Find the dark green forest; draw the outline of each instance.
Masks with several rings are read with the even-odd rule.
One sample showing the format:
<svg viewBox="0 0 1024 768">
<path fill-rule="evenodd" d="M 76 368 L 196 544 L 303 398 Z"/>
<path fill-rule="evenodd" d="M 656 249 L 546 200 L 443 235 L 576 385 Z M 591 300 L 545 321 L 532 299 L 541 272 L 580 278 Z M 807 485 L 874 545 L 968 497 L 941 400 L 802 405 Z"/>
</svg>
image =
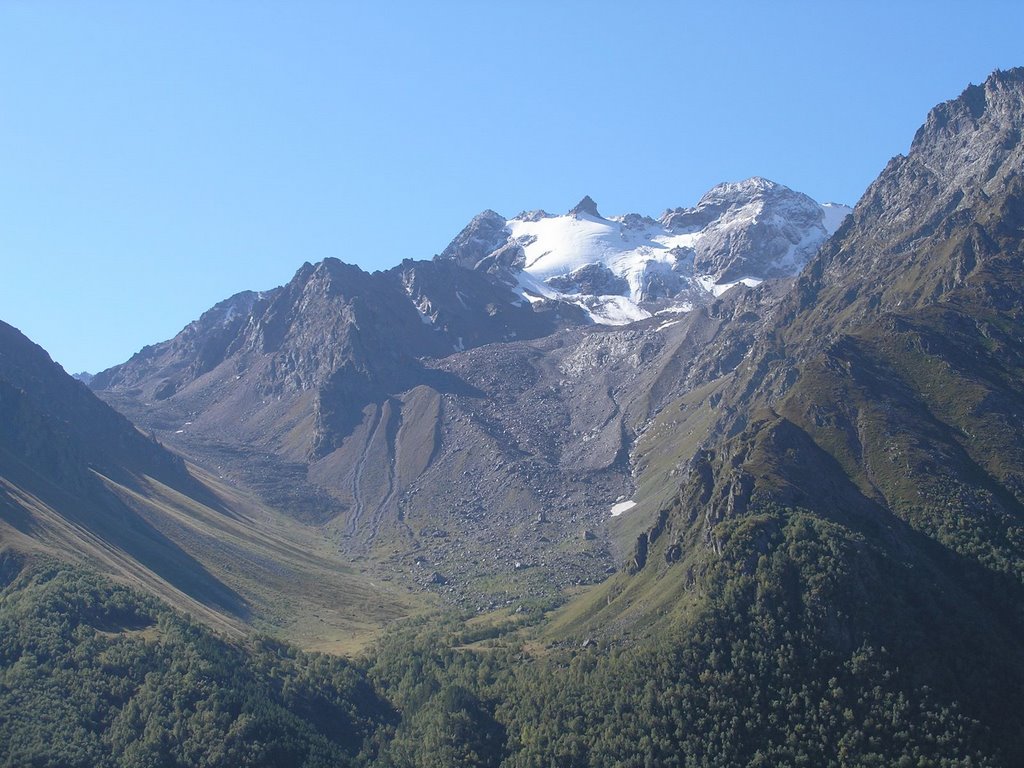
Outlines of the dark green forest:
<svg viewBox="0 0 1024 768">
<path fill-rule="evenodd" d="M 23 568 L 9 581 L 0 598 L 0 744 L 4 766 L 360 766 L 374 751 L 374 740 L 396 721 L 396 713 L 369 685 L 364 671 L 334 657 L 305 654 L 270 640 L 230 641 L 177 614 L 154 599 L 94 575 L 49 562 Z"/>
<path fill-rule="evenodd" d="M 508 626 L 472 632 L 458 616 L 419 619 L 393 629 L 366 657 L 351 661 L 303 652 L 267 638 L 227 639 L 131 589 L 51 560 L 6 558 L 0 614 L 0 760 L 6 766 L 610 766 L 1010 766 L 1023 761 L 1024 655 L 1015 637 L 988 624 L 955 595 L 929 598 L 932 576 L 920 563 L 902 562 L 849 528 L 798 510 L 769 507 L 719 526 L 722 554 L 701 578 L 699 609 L 665 619 L 656 632 L 526 645 L 531 630 Z M 991 595 L 1010 606 L 1015 594 Z"/>
</svg>

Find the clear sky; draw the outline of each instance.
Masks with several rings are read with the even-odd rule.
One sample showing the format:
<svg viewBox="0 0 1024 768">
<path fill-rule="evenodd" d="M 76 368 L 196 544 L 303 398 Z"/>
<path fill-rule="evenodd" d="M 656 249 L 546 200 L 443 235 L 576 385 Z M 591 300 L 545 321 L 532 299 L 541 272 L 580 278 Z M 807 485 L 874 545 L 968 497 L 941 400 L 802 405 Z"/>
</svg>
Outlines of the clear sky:
<svg viewBox="0 0 1024 768">
<path fill-rule="evenodd" d="M 22 329 L 70 371 L 96 371 L 124 360 L 144 345 L 168 338 L 214 303 L 244 289 L 267 289 L 285 283 L 303 262 L 334 256 L 372 270 L 437 253 L 479 211 L 489 207 L 509 216 L 534 207 L 562 213 L 589 193 L 604 212 L 658 214 L 668 207 L 693 204 L 713 184 L 760 174 L 824 201 L 855 202 L 891 156 L 905 151 L 930 107 L 1000 68 L 1024 65 L 1024 3 L 1017 0 L 846 2 L 478 2 L 242 2 L 136 2 L 0 0 L 0 318 Z"/>
</svg>

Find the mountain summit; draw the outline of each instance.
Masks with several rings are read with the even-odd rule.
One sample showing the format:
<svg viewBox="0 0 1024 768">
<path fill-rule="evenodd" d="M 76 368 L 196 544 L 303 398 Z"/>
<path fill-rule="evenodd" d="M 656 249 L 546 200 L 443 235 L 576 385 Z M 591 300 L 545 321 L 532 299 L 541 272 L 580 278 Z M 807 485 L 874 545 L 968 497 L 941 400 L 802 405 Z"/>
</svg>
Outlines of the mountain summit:
<svg viewBox="0 0 1024 768">
<path fill-rule="evenodd" d="M 497 275 L 530 302 L 561 301 L 582 307 L 596 324 L 625 324 L 664 310 L 684 310 L 714 298 L 740 282 L 753 286 L 765 279 L 795 276 L 826 238 L 835 230 L 851 209 L 833 204 L 822 205 L 782 185 L 756 176 L 743 182 L 720 184 L 704 195 L 695 207 L 670 209 L 658 220 L 637 214 L 603 218 L 589 195 L 562 217 L 538 211 L 525 213 L 503 222 L 492 210 L 477 215 L 438 258 Z"/>
<path fill-rule="evenodd" d="M 596 218 L 602 218 L 598 210 L 597 203 L 588 195 L 583 197 L 580 202 L 569 211 L 567 215 L 577 217 L 583 214 L 587 214 Z"/>
</svg>

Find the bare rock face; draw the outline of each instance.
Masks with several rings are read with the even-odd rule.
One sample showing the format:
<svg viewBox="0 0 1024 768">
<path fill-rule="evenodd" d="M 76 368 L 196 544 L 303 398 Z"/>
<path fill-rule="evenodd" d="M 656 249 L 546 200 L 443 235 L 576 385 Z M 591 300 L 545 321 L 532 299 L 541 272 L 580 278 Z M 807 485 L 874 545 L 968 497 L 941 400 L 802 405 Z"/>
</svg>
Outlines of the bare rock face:
<svg viewBox="0 0 1024 768">
<path fill-rule="evenodd" d="M 917 133 L 907 156 L 894 157 L 855 208 L 854 213 L 799 280 L 798 297 L 790 311 L 819 324 L 819 336 L 840 317 L 869 323 L 887 312 L 903 312 L 935 305 L 958 295 L 1007 311 L 1020 306 L 1020 293 L 1014 286 L 1016 270 L 1008 255 L 1016 249 L 1013 238 L 1022 216 L 1020 203 L 1024 149 L 1020 134 L 1024 125 L 1024 76 L 1021 69 L 995 73 L 982 85 L 968 87 L 960 97 L 935 107 Z"/>
<path fill-rule="evenodd" d="M 245 291 L 220 302 L 186 327 L 172 341 L 145 347 L 137 353 L 126 363 L 95 375 L 86 383 L 98 390 L 116 388 L 126 389 L 154 383 L 150 379 L 152 372 L 159 370 L 162 375 L 155 388 L 146 394 L 161 400 L 171 395 L 182 383 L 200 376 L 218 365 L 238 342 L 252 317 L 268 306 L 277 292 L 260 293 Z"/>
<path fill-rule="evenodd" d="M 491 210 L 485 210 L 473 218 L 470 222 L 436 258 L 440 261 L 452 261 L 461 266 L 471 269 L 476 267 L 482 259 L 506 243 L 508 236 L 505 218 Z"/>
<path fill-rule="evenodd" d="M 602 218 L 598 210 L 596 202 L 588 195 L 583 197 L 578 204 L 570 210 L 567 215 L 574 216 L 579 216 L 584 214 L 598 218 Z"/>
<path fill-rule="evenodd" d="M 370 274 L 332 258 L 316 265 L 304 264 L 289 284 L 264 294 L 241 293 L 217 305 L 171 340 L 144 349 L 127 362 L 95 376 L 93 388 L 119 400 L 169 401 L 167 412 L 187 413 L 241 438 L 253 430 L 256 441 L 294 457 L 321 457 L 335 448 L 363 420 L 362 409 L 422 383 L 435 382 L 419 362 L 422 357 L 440 357 L 485 343 L 546 335 L 562 325 L 583 322 L 582 316 L 535 309 L 487 275 L 444 262 L 405 262 L 389 272 Z M 298 424 L 311 417 L 313 427 L 300 435 L 294 432 Z M 300 400 L 306 403 L 297 411 L 288 404 Z M 280 414 L 268 416 L 279 404 Z"/>
<path fill-rule="evenodd" d="M 721 184 L 707 192 L 694 208 L 679 208 L 666 212 L 661 220 L 666 227 L 678 231 L 701 229 L 704 233 L 695 246 L 694 270 L 697 274 L 714 276 L 719 283 L 726 283 L 750 276 L 765 278 L 791 276 L 797 273 L 830 234 L 826 229 L 822 207 L 808 196 L 766 179 L 755 177 L 742 182 Z"/>
<path fill-rule="evenodd" d="M 559 291 L 566 293 L 601 295 L 623 295 L 629 292 L 629 286 L 627 281 L 603 264 L 594 263 L 586 265 L 565 276 L 559 276 L 548 280 L 547 284 Z"/>
</svg>

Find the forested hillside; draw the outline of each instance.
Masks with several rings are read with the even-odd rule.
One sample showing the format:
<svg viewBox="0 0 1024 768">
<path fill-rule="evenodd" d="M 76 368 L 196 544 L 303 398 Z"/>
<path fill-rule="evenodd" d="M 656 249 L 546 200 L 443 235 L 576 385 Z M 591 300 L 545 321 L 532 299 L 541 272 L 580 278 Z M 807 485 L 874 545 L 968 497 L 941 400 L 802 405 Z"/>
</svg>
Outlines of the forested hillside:
<svg viewBox="0 0 1024 768">
<path fill-rule="evenodd" d="M 880 571 L 849 585 L 853 543 L 832 525 L 780 510 L 776 515 L 744 522 L 728 532 L 722 562 L 710 575 L 705 609 L 686 622 L 639 642 L 522 645 L 525 635 L 506 626 L 474 631 L 457 618 L 416 622 L 389 635 L 372 655 L 358 662 L 305 653 L 266 638 L 231 643 L 148 598 L 87 573 L 44 562 L 22 568 L 9 557 L 4 561 L 6 586 L 0 597 L 0 760 L 6 765 L 101 766 L 499 766 L 743 765 L 758 766 L 1007 766 L 1019 764 L 1021 659 L 1011 653 L 1001 659 L 964 655 L 947 674 L 934 674 L 935 667 L 951 659 L 939 651 L 976 648 L 985 626 L 931 616 L 930 630 L 947 635 L 933 657 L 907 657 L 905 648 L 873 644 L 908 628 L 900 618 L 922 607 L 882 598 L 876 619 L 896 618 L 894 626 L 864 626 L 862 635 L 837 645 L 834 602 L 883 596 Z M 775 527 L 778 547 L 746 573 L 753 533 L 762 525 Z"/>
</svg>

